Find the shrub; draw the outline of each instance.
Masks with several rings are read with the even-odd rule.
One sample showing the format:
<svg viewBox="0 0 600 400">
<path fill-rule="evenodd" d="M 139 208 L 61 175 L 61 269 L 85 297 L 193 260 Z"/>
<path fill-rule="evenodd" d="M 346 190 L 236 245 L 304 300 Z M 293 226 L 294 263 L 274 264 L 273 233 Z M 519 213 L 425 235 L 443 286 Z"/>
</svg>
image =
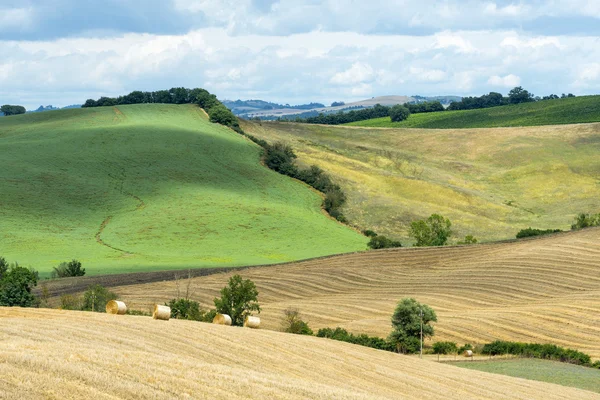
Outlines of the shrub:
<svg viewBox="0 0 600 400">
<path fill-rule="evenodd" d="M 89 287 L 83 295 L 83 300 L 81 309 L 85 311 L 101 312 L 105 312 L 105 307 L 107 303 L 111 300 L 115 300 L 119 297 L 116 294 L 110 291 L 106 288 L 98 284 L 96 284 Z"/>
<path fill-rule="evenodd" d="M 68 277 L 85 276 L 85 268 L 83 268 L 80 262 L 74 259 L 70 262 L 63 262 L 58 266 L 53 268 L 51 275 L 52 278 L 61 278 Z"/>
<path fill-rule="evenodd" d="M 372 230 L 364 230 L 363 233 L 365 236 L 370 237 L 374 237 L 378 236 L 377 233 Z"/>
<path fill-rule="evenodd" d="M 60 308 L 64 310 L 82 310 L 82 301 L 81 297 L 76 296 L 69 294 L 64 294 L 60 296 Z"/>
<path fill-rule="evenodd" d="M 553 233 L 562 232 L 560 229 L 546 229 L 548 230 L 534 229 L 530 227 L 529 228 L 520 230 L 517 234 L 516 237 L 518 239 L 528 237 L 538 236 L 545 235 Z"/>
<path fill-rule="evenodd" d="M 216 123 L 227 126 L 237 125 L 237 119 L 229 109 L 221 104 L 219 104 L 209 109 L 208 113 L 210 118 L 210 121 Z"/>
<path fill-rule="evenodd" d="M 232 325 L 237 326 L 242 326 L 246 317 L 252 314 L 252 310 L 260 313 L 260 307 L 258 301 L 258 291 L 254 283 L 250 280 L 243 280 L 240 275 L 235 275 L 230 278 L 228 285 L 221 290 L 221 297 L 213 299 L 216 308 L 216 312 L 229 315 L 232 319 Z"/>
<path fill-rule="evenodd" d="M 458 353 L 463 353 L 468 350 L 474 351 L 474 347 L 470 344 L 465 344 L 458 349 Z"/>
<path fill-rule="evenodd" d="M 502 341 L 495 341 L 484 345 L 481 352 L 482 354 L 497 355 L 509 354 L 535 358 L 554 360 L 574 364 L 586 366 L 592 366 L 591 357 L 584 353 L 571 349 L 567 349 L 551 344 L 526 343 Z"/>
<path fill-rule="evenodd" d="M 576 218 L 574 222 L 571 227 L 572 230 L 582 229 L 584 228 L 596 226 L 600 226 L 600 213 L 593 215 L 583 213 L 579 213 Z"/>
<path fill-rule="evenodd" d="M 308 323 L 302 320 L 298 309 L 290 308 L 283 311 L 284 315 L 282 326 L 284 332 L 296 334 L 307 335 L 313 335 L 313 331 L 309 328 Z"/>
<path fill-rule="evenodd" d="M 458 348 L 456 343 L 447 341 L 445 342 L 435 342 L 433 345 L 433 353 L 436 354 L 440 354 L 444 355 L 449 354 L 455 354 L 458 352 Z"/>
<path fill-rule="evenodd" d="M 294 177 L 298 176 L 298 172 L 293 160 L 297 157 L 290 146 L 280 142 L 277 142 L 272 145 L 268 145 L 265 149 L 265 164 L 270 168 L 282 174 Z"/>
<path fill-rule="evenodd" d="M 201 309 L 199 303 L 195 301 L 182 298 L 177 299 L 173 299 L 168 303 L 164 304 L 171 308 L 171 318 L 190 320 L 199 321 L 206 321 L 206 312 Z M 211 317 L 211 320 L 206 322 L 212 321 Z"/>
<path fill-rule="evenodd" d="M 409 117 L 410 113 L 410 110 L 406 107 L 399 105 L 394 105 L 390 110 L 389 114 L 392 122 L 400 122 L 405 120 Z"/>
<path fill-rule="evenodd" d="M 342 328 L 338 327 L 334 329 L 330 328 L 322 328 L 317 333 L 317 337 L 321 337 L 350 343 L 387 351 L 395 351 L 396 347 L 393 343 L 391 343 L 384 339 L 377 337 L 372 337 L 365 334 L 355 335 Z"/>
<path fill-rule="evenodd" d="M 399 241 L 395 241 L 387 238 L 387 237 L 379 235 L 375 235 L 377 236 L 372 237 L 370 241 L 368 242 L 368 246 L 372 249 L 378 249 L 389 248 L 402 247 L 402 245 Z"/>
<path fill-rule="evenodd" d="M 472 235 L 466 235 L 464 240 L 463 241 L 459 241 L 458 244 L 466 245 L 469 244 L 474 244 L 478 243 L 478 240 Z"/>
</svg>

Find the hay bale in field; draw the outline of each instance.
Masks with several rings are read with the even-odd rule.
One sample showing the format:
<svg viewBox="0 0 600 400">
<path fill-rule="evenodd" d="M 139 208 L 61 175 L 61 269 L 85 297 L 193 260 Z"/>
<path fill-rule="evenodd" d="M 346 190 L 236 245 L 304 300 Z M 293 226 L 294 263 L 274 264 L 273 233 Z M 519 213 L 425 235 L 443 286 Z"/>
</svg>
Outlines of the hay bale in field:
<svg viewBox="0 0 600 400">
<path fill-rule="evenodd" d="M 243 327 L 248 327 L 254 329 L 258 329 L 260 325 L 260 319 L 259 317 L 251 316 L 247 316 L 245 319 Z"/>
<path fill-rule="evenodd" d="M 473 357 L 473 351 L 471 350 L 465 350 L 464 352 L 464 356 L 467 357 Z"/>
<path fill-rule="evenodd" d="M 231 326 L 232 324 L 232 320 L 230 316 L 226 314 L 216 314 L 212 322 L 213 324 L 217 324 Z"/>
<path fill-rule="evenodd" d="M 127 310 L 127 306 L 124 302 L 115 300 L 110 300 L 106 305 L 106 311 L 108 314 L 123 315 L 125 314 Z"/>
<path fill-rule="evenodd" d="M 157 304 L 157 305 L 154 306 L 153 315 L 153 319 L 162 320 L 169 320 L 171 315 L 171 308 L 167 306 Z"/>
</svg>

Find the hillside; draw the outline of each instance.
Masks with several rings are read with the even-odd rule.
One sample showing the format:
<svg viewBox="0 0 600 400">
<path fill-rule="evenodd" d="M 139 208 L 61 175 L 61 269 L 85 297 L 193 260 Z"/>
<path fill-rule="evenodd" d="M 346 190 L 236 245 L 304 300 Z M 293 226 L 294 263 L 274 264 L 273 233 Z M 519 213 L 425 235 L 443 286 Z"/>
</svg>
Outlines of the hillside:
<svg viewBox="0 0 600 400">
<path fill-rule="evenodd" d="M 467 370 L 325 339 L 303 337 L 275 332 L 228 327 L 187 321 L 155 321 L 148 317 L 116 316 L 64 311 L 0 308 L 0 317 L 11 324 L 0 324 L 0 348 L 3 358 L 0 368 L 0 397 L 26 399 L 54 398 L 141 399 L 205 398 L 210 399 L 520 399 L 599 399 L 600 395 L 591 392 L 550 384 Z"/>
<path fill-rule="evenodd" d="M 242 265 L 279 262 L 364 249 L 366 238 L 327 217 L 320 209 L 321 196 L 300 183 L 278 174 L 260 165 L 260 148 L 227 128 L 208 122 L 205 113 L 195 105 L 144 104 L 140 105 L 64 110 L 0 118 L 0 179 L 2 190 L 0 214 L 0 255 L 10 261 L 34 267 L 44 275 L 60 262 L 75 258 L 81 261 L 89 274 L 95 274 L 194 267 Z"/>
<path fill-rule="evenodd" d="M 573 218 L 578 212 L 600 212 L 600 124 L 587 124 L 535 127 L 455 130 L 385 129 L 287 123 L 247 122 L 242 125 L 247 132 L 271 142 L 282 141 L 290 144 L 298 155 L 299 162 L 307 165 L 316 164 L 326 171 L 342 186 L 348 198 L 344 213 L 351 223 L 401 240 L 405 245 L 411 243 L 408 232 L 411 221 L 428 217 L 433 213 L 440 213 L 451 220 L 455 231 L 454 242 L 471 234 L 484 241 L 514 238 L 518 231 L 529 226 L 544 229 L 569 229 Z"/>
<path fill-rule="evenodd" d="M 440 129 L 484 128 L 501 127 L 533 126 L 600 122 L 600 96 L 582 96 L 582 97 L 548 100 L 531 103 L 496 107 L 482 109 L 413 114 L 407 120 L 400 122 L 392 122 L 388 117 L 350 123 L 347 125 L 369 127 L 417 128 Z"/>
<path fill-rule="evenodd" d="M 503 243 L 441 248 L 417 248 L 374 251 L 290 264 L 249 269 L 238 273 L 256 283 L 262 308 L 261 317 L 266 328 L 279 330 L 284 308 L 297 307 L 313 329 L 341 326 L 355 333 L 365 333 L 386 337 L 391 329 L 390 317 L 397 302 L 404 297 L 412 297 L 431 306 L 439 316 L 434 341 L 452 340 L 460 343 L 483 344 L 499 339 L 504 340 L 551 343 L 583 351 L 598 359 L 600 355 L 600 268 L 600 228 L 595 228 L 541 238 Z M 177 295 L 176 283 L 171 281 L 140 285 L 122 286 L 114 289 L 134 308 L 145 310 L 152 304 L 165 302 Z M 219 274 L 192 279 L 195 296 L 205 307 L 213 306 L 212 300 L 226 283 L 230 274 Z"/>
</svg>

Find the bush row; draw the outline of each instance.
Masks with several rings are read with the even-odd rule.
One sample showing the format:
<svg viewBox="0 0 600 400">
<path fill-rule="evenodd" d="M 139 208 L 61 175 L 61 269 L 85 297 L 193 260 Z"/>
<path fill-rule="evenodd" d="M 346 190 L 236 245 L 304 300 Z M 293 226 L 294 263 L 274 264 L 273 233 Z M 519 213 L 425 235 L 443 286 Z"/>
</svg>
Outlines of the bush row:
<svg viewBox="0 0 600 400">
<path fill-rule="evenodd" d="M 381 350 L 396 352 L 396 346 L 393 344 L 382 338 L 369 336 L 365 334 L 355 335 L 342 328 L 338 327 L 334 329 L 330 328 L 322 328 L 317 333 L 317 337 L 322 337 L 345 342 L 356 344 Z"/>
<path fill-rule="evenodd" d="M 517 239 L 521 238 L 546 235 L 559 232 L 563 232 L 559 229 L 545 229 L 547 230 L 535 229 L 530 227 L 526 229 L 523 229 L 517 233 L 516 237 Z"/>
<path fill-rule="evenodd" d="M 526 343 L 503 341 L 495 341 L 484 345 L 481 351 L 482 354 L 491 355 L 501 355 L 508 354 L 534 358 L 552 360 L 579 365 L 600 368 L 600 362 L 592 363 L 590 356 L 580 351 L 569 349 L 550 344 Z"/>
</svg>

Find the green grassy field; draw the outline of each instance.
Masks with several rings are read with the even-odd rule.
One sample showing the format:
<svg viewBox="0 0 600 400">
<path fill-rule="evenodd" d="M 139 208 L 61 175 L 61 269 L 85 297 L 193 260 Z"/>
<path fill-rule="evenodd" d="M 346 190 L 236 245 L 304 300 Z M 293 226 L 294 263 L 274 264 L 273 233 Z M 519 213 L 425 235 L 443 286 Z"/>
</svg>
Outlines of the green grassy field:
<svg viewBox="0 0 600 400">
<path fill-rule="evenodd" d="M 410 222 L 438 212 L 452 221 L 455 234 L 450 241 L 455 243 L 469 233 L 484 241 L 514 238 L 518 231 L 526 227 L 568 230 L 575 215 L 580 212 L 600 212 L 600 124 L 583 124 L 536 127 L 450 130 L 400 129 L 386 129 L 289 123 L 245 122 L 242 127 L 249 133 L 272 142 L 282 141 L 290 144 L 298 154 L 298 161 L 306 165 L 316 164 L 330 174 L 346 193 L 348 200 L 343 211 L 351 223 L 400 240 L 406 245 L 412 242 L 408 234 Z"/>
<path fill-rule="evenodd" d="M 378 118 L 346 124 L 352 126 L 372 127 L 445 129 L 507 127 L 551 125 L 598 122 L 600 121 L 600 96 L 583 96 L 581 97 L 560 99 L 482 109 L 412 114 L 407 120 L 400 122 L 391 122 L 389 117 Z"/>
<path fill-rule="evenodd" d="M 450 363 L 456 366 L 464 368 L 505 375 L 539 381 L 546 382 L 588 390 L 600 393 L 600 370 L 586 367 L 552 361 L 533 359 L 522 359 L 518 360 L 503 360 L 484 362 L 479 361 L 475 362 L 464 362 Z"/>
<path fill-rule="evenodd" d="M 44 275 L 60 262 L 75 258 L 81 261 L 89 274 L 97 274 L 193 267 L 226 266 L 272 263 L 364 249 L 368 239 L 322 214 L 320 196 L 305 185 L 271 171 L 259 164 L 260 148 L 227 128 L 208 122 L 202 110 L 192 105 L 159 105 L 151 104 L 56 111 L 0 118 L 0 254 L 11 261 L 36 268 Z"/>
</svg>

